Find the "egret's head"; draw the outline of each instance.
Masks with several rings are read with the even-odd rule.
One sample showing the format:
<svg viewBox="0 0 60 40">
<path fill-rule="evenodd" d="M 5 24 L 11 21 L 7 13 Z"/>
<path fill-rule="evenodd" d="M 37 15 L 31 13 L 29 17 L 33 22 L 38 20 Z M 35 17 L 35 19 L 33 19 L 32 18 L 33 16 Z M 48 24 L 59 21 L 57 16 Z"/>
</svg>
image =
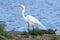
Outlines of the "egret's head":
<svg viewBox="0 0 60 40">
<path fill-rule="evenodd" d="M 24 5 L 18 5 L 15 7 L 21 8 L 19 7 L 24 8 L 25 8 Z"/>
</svg>

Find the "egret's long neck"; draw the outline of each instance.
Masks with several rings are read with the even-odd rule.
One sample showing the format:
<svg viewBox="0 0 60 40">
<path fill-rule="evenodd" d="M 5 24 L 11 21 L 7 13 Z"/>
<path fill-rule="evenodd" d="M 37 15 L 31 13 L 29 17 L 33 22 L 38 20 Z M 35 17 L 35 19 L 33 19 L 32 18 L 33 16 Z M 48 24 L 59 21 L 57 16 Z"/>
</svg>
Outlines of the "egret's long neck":
<svg viewBox="0 0 60 40">
<path fill-rule="evenodd" d="M 24 16 L 25 11 L 25 7 L 23 7 L 22 15 L 24 19 L 25 18 L 25 14 Z"/>
</svg>

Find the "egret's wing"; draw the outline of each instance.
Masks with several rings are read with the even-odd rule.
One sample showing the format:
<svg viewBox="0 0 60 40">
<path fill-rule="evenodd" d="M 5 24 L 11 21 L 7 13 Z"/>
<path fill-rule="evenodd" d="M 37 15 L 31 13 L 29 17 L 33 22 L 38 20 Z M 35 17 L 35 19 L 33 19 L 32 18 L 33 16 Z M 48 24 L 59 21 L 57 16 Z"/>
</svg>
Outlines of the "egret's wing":
<svg viewBox="0 0 60 40">
<path fill-rule="evenodd" d="M 34 17 L 29 15 L 27 15 L 28 20 L 32 22 L 33 23 L 35 23 L 41 26 L 46 30 L 47 28 L 38 20 Z"/>
<path fill-rule="evenodd" d="M 30 15 L 27 15 L 28 20 L 32 22 L 33 23 L 38 23 L 39 21 L 34 17 Z"/>
</svg>

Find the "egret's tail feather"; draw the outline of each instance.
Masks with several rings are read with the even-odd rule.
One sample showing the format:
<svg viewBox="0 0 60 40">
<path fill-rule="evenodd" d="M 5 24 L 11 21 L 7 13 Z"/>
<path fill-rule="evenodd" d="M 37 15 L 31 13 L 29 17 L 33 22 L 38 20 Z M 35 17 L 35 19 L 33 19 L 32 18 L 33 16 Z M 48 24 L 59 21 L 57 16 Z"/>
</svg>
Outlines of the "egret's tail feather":
<svg viewBox="0 0 60 40">
<path fill-rule="evenodd" d="M 48 30 L 47 29 L 43 24 L 39 22 L 39 24 L 42 28 L 43 27 L 44 30 Z"/>
</svg>

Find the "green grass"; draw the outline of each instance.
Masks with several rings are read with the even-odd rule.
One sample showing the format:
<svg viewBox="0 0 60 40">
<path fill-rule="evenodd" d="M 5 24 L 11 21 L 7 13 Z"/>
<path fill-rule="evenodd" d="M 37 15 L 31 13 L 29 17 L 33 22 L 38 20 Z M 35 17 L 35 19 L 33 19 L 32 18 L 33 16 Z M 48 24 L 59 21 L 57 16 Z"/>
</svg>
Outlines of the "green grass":
<svg viewBox="0 0 60 40">
<path fill-rule="evenodd" d="M 57 38 L 60 39 L 60 35 L 56 35 Z"/>
<path fill-rule="evenodd" d="M 29 32 L 24 31 L 23 34 L 27 35 L 28 34 L 37 36 L 38 35 L 49 34 L 55 34 L 55 31 L 51 29 L 48 29 L 48 31 L 46 30 L 41 30 L 37 28 L 34 28 L 34 30 L 32 29 L 33 30 L 29 30 Z"/>
<path fill-rule="evenodd" d="M 58 38 L 54 33 L 52 36 L 51 34 L 50 40 L 58 40 Z"/>
<path fill-rule="evenodd" d="M 4 30 L 4 29 L 6 25 L 3 21 L 3 24 L 1 21 L 0 26 L 0 35 L 1 35 L 9 39 L 13 38 L 12 37 L 11 35 L 7 35 L 7 34 Z"/>
<path fill-rule="evenodd" d="M 32 35 L 36 35 L 35 36 L 44 34 L 44 32 L 37 28 L 34 28 L 34 32 L 33 30 L 31 30 L 28 32 Z"/>
</svg>

